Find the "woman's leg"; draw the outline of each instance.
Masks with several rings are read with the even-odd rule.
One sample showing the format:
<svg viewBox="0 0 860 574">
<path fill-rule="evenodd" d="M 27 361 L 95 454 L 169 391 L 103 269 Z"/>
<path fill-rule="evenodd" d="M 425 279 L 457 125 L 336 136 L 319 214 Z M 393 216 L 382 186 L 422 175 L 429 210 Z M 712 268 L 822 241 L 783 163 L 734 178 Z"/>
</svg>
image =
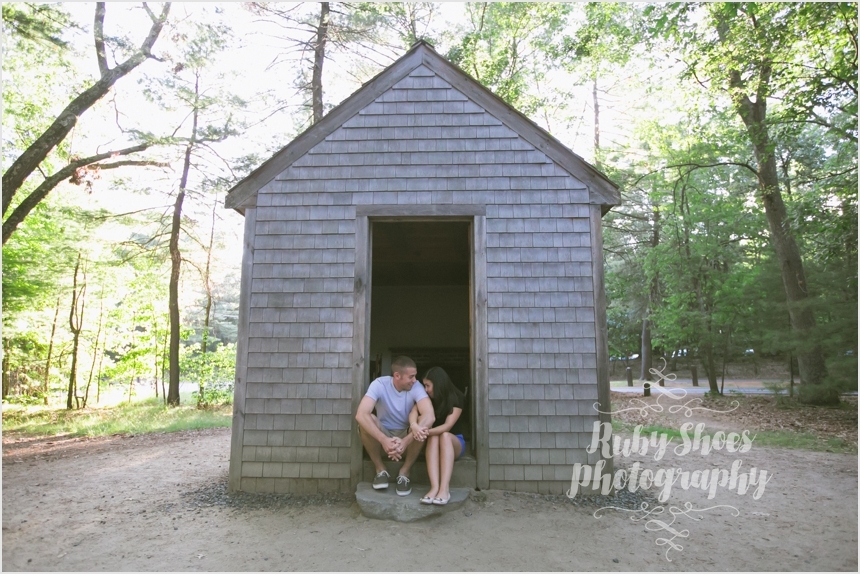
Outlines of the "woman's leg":
<svg viewBox="0 0 860 574">
<path fill-rule="evenodd" d="M 450 433 L 446 432 L 441 435 L 439 448 L 440 462 L 440 479 L 437 497 L 447 499 L 450 495 L 450 482 L 453 470 L 454 461 L 460 454 L 461 444 L 458 438 Z"/>
<path fill-rule="evenodd" d="M 436 435 L 427 438 L 427 442 L 425 450 L 425 455 L 427 470 L 431 486 L 427 496 L 433 498 L 438 496 L 440 481 L 440 466 L 439 462 L 440 456 L 440 436 Z"/>
</svg>

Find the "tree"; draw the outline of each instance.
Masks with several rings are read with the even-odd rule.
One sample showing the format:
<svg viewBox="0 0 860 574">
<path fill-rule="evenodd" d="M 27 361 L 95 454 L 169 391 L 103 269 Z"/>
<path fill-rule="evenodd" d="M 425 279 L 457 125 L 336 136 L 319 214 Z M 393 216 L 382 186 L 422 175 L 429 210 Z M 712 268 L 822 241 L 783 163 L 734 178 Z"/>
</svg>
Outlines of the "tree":
<svg viewBox="0 0 860 574">
<path fill-rule="evenodd" d="M 572 5 L 561 3 L 532 3 L 480 2 L 467 4 L 467 20 L 466 29 L 459 43 L 449 51 L 447 57 L 512 106 L 527 115 L 535 113 L 539 108 L 544 98 L 537 96 L 532 88 L 543 80 L 547 71 L 546 53 L 550 46 L 557 44 L 555 36 L 561 34 Z"/>
<path fill-rule="evenodd" d="M 70 410 L 74 408 L 73 397 L 77 402 L 77 377 L 78 351 L 85 309 L 86 279 L 86 261 L 84 261 L 83 269 L 81 270 L 81 257 L 79 253 L 74 272 L 72 290 L 71 305 L 69 319 L 69 326 L 73 336 L 72 359 L 68 387 L 66 408 Z M 78 273 L 80 269 L 83 279 L 79 287 L 78 280 Z"/>
<path fill-rule="evenodd" d="M 227 179 L 234 177 L 227 162 L 216 152 L 214 145 L 238 133 L 239 126 L 233 115 L 235 109 L 244 106 L 243 101 L 225 91 L 226 80 L 217 72 L 215 57 L 229 47 L 230 29 L 221 22 L 210 22 L 200 18 L 188 22 L 186 27 L 175 33 L 176 51 L 170 57 L 174 64 L 173 73 L 165 78 L 156 78 L 147 88 L 146 95 L 170 111 L 179 112 L 185 116 L 170 138 L 181 150 L 182 168 L 170 218 L 168 247 L 171 263 L 169 282 L 169 382 L 167 403 L 174 406 L 179 404 L 181 322 L 179 302 L 180 279 L 183 257 L 180 248 L 180 237 L 183 227 L 183 209 L 187 197 L 209 191 L 206 187 L 216 176 L 205 174 L 220 170 Z"/>
<path fill-rule="evenodd" d="M 144 41 L 125 60 L 110 68 L 107 56 L 107 40 L 104 33 L 105 3 L 96 3 L 93 31 L 95 50 L 100 76 L 92 85 L 75 96 L 46 129 L 28 145 L 4 172 L 2 180 L 3 245 L 7 241 L 32 210 L 63 180 L 76 177 L 82 169 L 113 169 L 130 165 L 147 165 L 145 161 L 130 160 L 104 161 L 111 158 L 133 154 L 144 150 L 150 146 L 148 142 L 83 157 L 68 157 L 65 165 L 47 175 L 40 169 L 53 150 L 62 143 L 77 124 L 79 117 L 109 92 L 116 82 L 127 75 L 152 56 L 151 51 L 163 28 L 170 10 L 170 3 L 165 3 L 160 15 L 156 16 L 144 2 L 143 6 L 152 24 Z M 46 22 L 43 11 L 33 10 L 29 25 L 20 15 L 21 11 L 3 9 L 4 21 L 13 32 L 24 32 L 22 39 L 37 37 L 57 38 L 59 26 Z M 31 175 L 38 169 L 44 178 L 31 189 L 26 185 Z M 116 49 L 122 51 L 122 43 Z"/>
<path fill-rule="evenodd" d="M 602 76 L 614 73 L 628 63 L 633 56 L 635 47 L 641 40 L 639 25 L 640 20 L 638 10 L 630 4 L 591 2 L 581 5 L 582 13 L 582 22 L 573 34 L 562 36 L 558 45 L 549 46 L 549 54 L 560 61 L 564 67 L 580 74 L 592 87 L 593 129 L 594 160 L 596 166 L 600 166 L 602 159 L 600 151 L 600 104 L 598 98 L 598 83 Z"/>
<path fill-rule="evenodd" d="M 286 63 L 293 65 L 298 72 L 296 86 L 305 99 L 301 107 L 310 109 L 310 124 L 317 123 L 327 111 L 323 96 L 325 83 L 323 72 L 325 61 L 331 57 L 332 52 L 347 53 L 356 49 L 361 51 L 365 59 L 378 53 L 380 41 L 377 32 L 381 22 L 385 22 L 389 13 L 402 14 L 402 8 L 379 7 L 370 3 L 335 3 L 331 2 L 282 4 L 267 2 L 254 2 L 246 4 L 249 10 L 265 18 L 264 22 L 275 27 L 279 32 L 273 35 L 282 42 L 277 55 L 270 65 L 271 69 Z"/>
<path fill-rule="evenodd" d="M 758 197 L 766 215 L 771 243 L 780 264 L 792 328 L 802 342 L 797 354 L 802 382 L 811 385 L 822 384 L 826 375 L 825 360 L 819 344 L 815 339 L 816 319 L 809 303 L 810 287 L 796 238 L 783 197 L 777 162 L 774 124 L 780 121 L 816 121 L 833 127 L 837 123 L 833 113 L 821 120 L 814 104 L 812 118 L 809 107 L 786 106 L 778 113 L 770 113 L 769 104 L 782 94 L 799 94 L 810 88 L 815 91 L 816 84 L 801 81 L 803 65 L 797 54 L 811 55 L 805 51 L 807 31 L 812 23 L 834 37 L 854 37 L 853 52 L 842 53 L 841 58 L 856 62 L 856 18 L 853 24 L 845 22 L 842 5 L 821 4 L 817 7 L 805 4 L 716 3 L 701 5 L 687 4 L 647 8 L 655 28 L 685 53 L 690 74 L 704 85 L 727 96 L 735 112 L 745 127 L 747 140 L 753 151 L 756 166 L 748 168 L 758 183 Z M 824 111 L 835 109 L 856 113 L 856 75 L 853 80 L 844 78 L 849 87 L 853 87 L 853 104 L 828 95 L 820 94 L 805 101 L 828 101 Z M 856 139 L 856 123 L 854 130 L 845 135 Z M 817 66 L 828 69 L 827 62 L 815 62 Z"/>
</svg>

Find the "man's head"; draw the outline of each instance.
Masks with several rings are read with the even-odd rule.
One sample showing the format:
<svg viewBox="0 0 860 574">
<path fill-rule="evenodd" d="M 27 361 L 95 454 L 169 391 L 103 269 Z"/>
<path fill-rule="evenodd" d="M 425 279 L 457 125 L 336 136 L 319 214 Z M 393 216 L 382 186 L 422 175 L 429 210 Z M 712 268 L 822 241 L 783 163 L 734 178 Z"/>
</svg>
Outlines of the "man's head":
<svg viewBox="0 0 860 574">
<path fill-rule="evenodd" d="M 408 357 L 400 356 L 394 359 L 391 366 L 392 370 L 393 385 L 397 391 L 401 392 L 410 390 L 416 381 L 417 369 L 413 360 Z"/>
</svg>

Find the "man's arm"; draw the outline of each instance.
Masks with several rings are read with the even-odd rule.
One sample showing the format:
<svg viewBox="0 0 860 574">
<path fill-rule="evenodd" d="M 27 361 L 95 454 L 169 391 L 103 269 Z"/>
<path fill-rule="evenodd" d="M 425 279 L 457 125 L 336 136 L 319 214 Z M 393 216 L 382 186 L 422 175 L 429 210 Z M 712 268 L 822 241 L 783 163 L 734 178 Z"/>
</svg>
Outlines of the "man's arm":
<svg viewBox="0 0 860 574">
<path fill-rule="evenodd" d="M 396 450 L 398 441 L 386 436 L 378 427 L 374 422 L 372 412 L 376 403 L 374 399 L 368 396 L 364 396 L 360 403 L 355 417 L 362 431 L 374 438 L 382 446 L 385 451 L 389 455 Z"/>
<path fill-rule="evenodd" d="M 431 400 L 429 397 L 424 397 L 416 403 L 418 410 L 418 425 L 425 428 L 431 428 L 435 420 L 435 416 Z"/>
</svg>

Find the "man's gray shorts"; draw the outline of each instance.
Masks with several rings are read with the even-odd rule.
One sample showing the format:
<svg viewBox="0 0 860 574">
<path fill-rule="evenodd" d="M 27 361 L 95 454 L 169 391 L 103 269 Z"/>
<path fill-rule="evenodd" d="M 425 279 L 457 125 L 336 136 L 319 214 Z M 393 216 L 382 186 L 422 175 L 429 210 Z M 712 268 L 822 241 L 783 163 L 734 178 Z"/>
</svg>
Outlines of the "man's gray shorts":
<svg viewBox="0 0 860 574">
<path fill-rule="evenodd" d="M 373 420 L 381 432 L 390 438 L 405 438 L 409 433 L 409 429 L 388 429 L 384 427 L 376 416 L 372 415 Z M 358 433 L 361 434 L 361 429 L 359 425 Z"/>
</svg>

